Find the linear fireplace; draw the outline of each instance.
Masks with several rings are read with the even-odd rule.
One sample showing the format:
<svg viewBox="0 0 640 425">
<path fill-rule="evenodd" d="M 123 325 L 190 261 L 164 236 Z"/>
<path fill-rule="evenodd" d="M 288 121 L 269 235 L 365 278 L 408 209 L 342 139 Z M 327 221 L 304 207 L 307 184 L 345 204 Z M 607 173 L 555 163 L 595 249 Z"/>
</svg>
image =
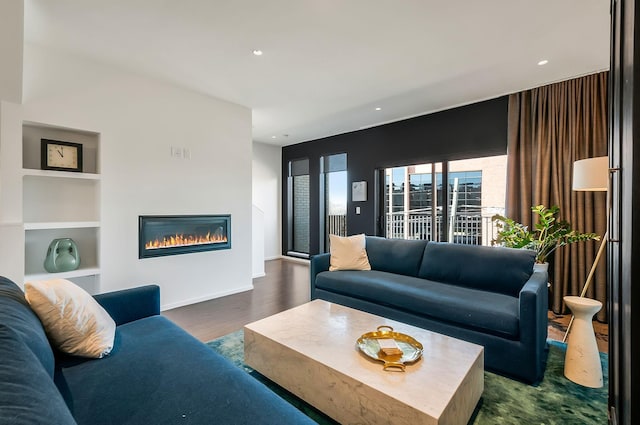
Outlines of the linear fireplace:
<svg viewBox="0 0 640 425">
<path fill-rule="evenodd" d="M 161 256 L 174 255 L 232 248 L 230 235 L 231 219 L 230 215 L 176 215 L 174 216 L 139 216 L 139 259 Z"/>
</svg>

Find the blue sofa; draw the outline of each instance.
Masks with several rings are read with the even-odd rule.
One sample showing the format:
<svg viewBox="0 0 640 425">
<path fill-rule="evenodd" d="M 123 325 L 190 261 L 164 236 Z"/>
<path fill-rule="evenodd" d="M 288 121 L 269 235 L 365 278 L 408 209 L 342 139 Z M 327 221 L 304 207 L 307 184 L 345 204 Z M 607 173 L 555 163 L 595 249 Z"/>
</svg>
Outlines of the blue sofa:
<svg viewBox="0 0 640 425">
<path fill-rule="evenodd" d="M 117 325 L 114 348 L 110 355 L 101 359 L 86 359 L 56 353 L 50 345 L 38 318 L 29 307 L 20 288 L 8 279 L 0 277 L 0 424 L 22 425 L 43 424 L 131 425 L 166 424 L 314 424 L 311 420 L 257 381 L 159 314 L 159 288 L 153 285 L 99 295 L 95 297 L 113 318 Z"/>
<path fill-rule="evenodd" d="M 485 369 L 530 383 L 536 383 L 543 378 L 546 361 L 548 294 L 546 272 L 533 272 L 534 251 L 411 240 L 388 239 L 366 236 L 366 249 L 372 271 L 329 271 L 330 254 L 322 254 L 311 257 L 311 297 L 333 302 L 485 346 Z"/>
</svg>

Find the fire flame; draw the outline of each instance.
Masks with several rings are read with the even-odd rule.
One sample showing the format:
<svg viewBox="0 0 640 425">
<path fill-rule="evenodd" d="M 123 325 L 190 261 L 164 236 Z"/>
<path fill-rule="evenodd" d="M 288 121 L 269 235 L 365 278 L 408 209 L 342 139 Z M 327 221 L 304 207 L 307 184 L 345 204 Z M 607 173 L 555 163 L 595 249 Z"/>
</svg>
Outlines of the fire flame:
<svg viewBox="0 0 640 425">
<path fill-rule="evenodd" d="M 145 243 L 145 249 L 149 250 L 154 249 L 198 245 L 220 243 L 227 243 L 227 237 L 220 232 L 210 233 L 210 232 L 205 235 L 189 235 L 177 234 L 163 237 L 162 239 L 157 238 Z"/>
</svg>

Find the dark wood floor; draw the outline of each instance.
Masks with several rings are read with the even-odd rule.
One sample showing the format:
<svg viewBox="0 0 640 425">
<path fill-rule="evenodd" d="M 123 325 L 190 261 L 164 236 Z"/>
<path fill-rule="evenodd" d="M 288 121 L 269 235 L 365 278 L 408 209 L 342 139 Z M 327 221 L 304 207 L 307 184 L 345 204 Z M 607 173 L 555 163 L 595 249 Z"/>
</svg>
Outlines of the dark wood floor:
<svg viewBox="0 0 640 425">
<path fill-rule="evenodd" d="M 166 311 L 162 314 L 170 319 L 199 339 L 206 342 L 240 329 L 245 325 L 252 322 L 305 303 L 310 300 L 309 268 L 308 264 L 284 260 L 272 260 L 265 263 L 265 277 L 253 279 L 254 290 L 244 292 Z"/>
<path fill-rule="evenodd" d="M 228 296 L 163 312 L 165 316 L 176 323 L 202 341 L 206 342 L 240 329 L 246 324 L 269 316 L 304 303 L 310 300 L 309 275 L 309 265 L 304 263 L 285 260 L 272 260 L 265 263 L 266 276 L 253 280 L 254 290 Z M 549 338 L 562 340 L 570 315 L 560 316 L 549 312 Z M 608 325 L 594 322 L 599 351 L 608 352 Z"/>
</svg>

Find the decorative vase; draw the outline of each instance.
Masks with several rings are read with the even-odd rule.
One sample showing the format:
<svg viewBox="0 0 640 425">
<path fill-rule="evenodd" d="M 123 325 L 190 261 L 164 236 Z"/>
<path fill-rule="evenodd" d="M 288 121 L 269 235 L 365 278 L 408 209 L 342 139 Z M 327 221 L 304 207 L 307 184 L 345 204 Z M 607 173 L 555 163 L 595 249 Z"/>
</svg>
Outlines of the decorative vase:
<svg viewBox="0 0 640 425">
<path fill-rule="evenodd" d="M 534 263 L 533 267 L 533 271 L 536 272 L 547 272 L 548 274 L 548 269 L 549 263 L 547 262 L 543 263 Z"/>
<path fill-rule="evenodd" d="M 80 257 L 76 243 L 70 238 L 62 238 L 58 239 L 54 239 L 49 245 L 44 263 L 45 270 L 51 273 L 71 271 L 77 269 L 80 264 Z"/>
<path fill-rule="evenodd" d="M 547 262 L 543 263 L 534 263 L 533 267 L 533 271 L 536 272 L 543 272 L 548 274 L 548 271 L 549 263 Z M 551 285 L 550 282 L 547 282 L 547 287 L 551 289 Z"/>
</svg>

